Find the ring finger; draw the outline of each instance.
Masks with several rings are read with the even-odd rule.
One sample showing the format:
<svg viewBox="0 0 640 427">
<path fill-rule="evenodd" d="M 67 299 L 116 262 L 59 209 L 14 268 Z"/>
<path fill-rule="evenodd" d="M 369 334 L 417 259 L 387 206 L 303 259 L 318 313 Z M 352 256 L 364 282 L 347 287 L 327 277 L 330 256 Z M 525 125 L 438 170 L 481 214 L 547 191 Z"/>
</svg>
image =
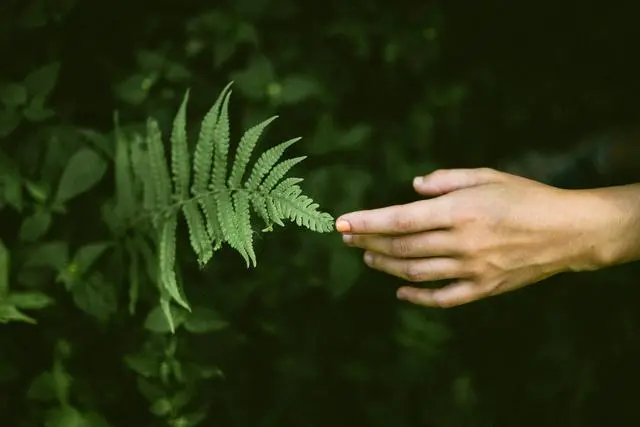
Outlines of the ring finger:
<svg viewBox="0 0 640 427">
<path fill-rule="evenodd" d="M 463 263 L 459 260 L 452 258 L 439 257 L 414 259 L 400 258 L 391 257 L 383 254 L 367 251 L 364 255 L 365 262 L 370 267 L 378 270 L 412 282 L 424 282 L 440 280 L 459 279 L 464 277 Z"/>
<path fill-rule="evenodd" d="M 402 235 L 382 235 L 378 234 L 362 235 L 345 235 L 344 240 L 348 245 L 390 256 L 398 258 L 419 258 L 441 256 L 450 256 L 459 255 L 455 249 L 455 244 L 453 236 L 451 232 L 442 230 Z"/>
</svg>

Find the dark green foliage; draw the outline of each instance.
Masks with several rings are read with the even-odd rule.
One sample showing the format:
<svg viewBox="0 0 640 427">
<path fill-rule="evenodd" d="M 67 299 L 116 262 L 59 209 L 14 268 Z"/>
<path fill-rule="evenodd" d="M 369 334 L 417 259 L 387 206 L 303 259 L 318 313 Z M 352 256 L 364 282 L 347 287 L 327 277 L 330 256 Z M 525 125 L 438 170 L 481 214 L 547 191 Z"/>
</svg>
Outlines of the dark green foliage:
<svg viewBox="0 0 640 427">
<path fill-rule="evenodd" d="M 633 60 L 637 13 L 629 7 L 607 9 L 545 1 L 525 10 L 519 2 L 295 2 L 291 0 L 188 2 L 6 0 L 0 3 L 0 318 L 0 424 L 13 427 L 300 426 L 495 427 L 637 425 L 636 392 L 618 392 L 637 380 L 639 313 L 635 266 L 594 274 L 556 278 L 525 291 L 445 312 L 410 307 L 393 299 L 398 280 L 364 268 L 359 252 L 343 247 L 338 236 L 274 227 L 288 222 L 326 232 L 332 224 L 301 191 L 301 179 L 289 176 L 293 165 L 305 179 L 304 190 L 335 213 L 412 201 L 411 178 L 438 166 L 489 166 L 532 150 L 568 148 L 583 135 L 636 117 L 638 65 Z"/>
</svg>

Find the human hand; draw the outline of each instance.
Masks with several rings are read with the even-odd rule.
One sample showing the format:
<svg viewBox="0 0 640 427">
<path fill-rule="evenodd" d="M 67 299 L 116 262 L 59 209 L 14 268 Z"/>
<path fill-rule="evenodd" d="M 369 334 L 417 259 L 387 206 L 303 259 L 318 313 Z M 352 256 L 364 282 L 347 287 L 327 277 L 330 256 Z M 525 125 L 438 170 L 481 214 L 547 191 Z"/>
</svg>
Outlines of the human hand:
<svg viewBox="0 0 640 427">
<path fill-rule="evenodd" d="M 486 168 L 439 170 L 414 181 L 414 190 L 421 195 L 434 197 L 407 204 L 349 213 L 337 218 L 336 225 L 346 244 L 365 250 L 364 260 L 370 267 L 412 282 L 425 282 L 449 279 L 452 283 L 438 289 L 423 289 L 411 286 L 400 287 L 397 297 L 423 306 L 452 307 L 519 288 L 563 271 L 591 270 L 598 268 L 592 245 L 603 226 L 590 213 L 595 207 L 579 191 L 563 190 L 521 177 Z"/>
</svg>

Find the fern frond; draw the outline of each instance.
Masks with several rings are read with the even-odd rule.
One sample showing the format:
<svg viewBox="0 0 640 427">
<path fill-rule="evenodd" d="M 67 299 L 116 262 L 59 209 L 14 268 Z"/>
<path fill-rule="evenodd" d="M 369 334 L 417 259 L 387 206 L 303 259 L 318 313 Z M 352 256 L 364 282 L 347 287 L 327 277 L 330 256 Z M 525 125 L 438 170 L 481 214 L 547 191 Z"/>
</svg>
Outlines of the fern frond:
<svg viewBox="0 0 640 427">
<path fill-rule="evenodd" d="M 289 159 L 282 162 L 275 166 L 269 173 L 262 184 L 259 186 L 259 191 L 263 193 L 269 193 L 276 185 L 287 173 L 294 166 L 304 160 L 308 156 L 301 156 L 295 158 Z"/>
<path fill-rule="evenodd" d="M 333 230 L 333 218 L 327 213 L 318 211 L 319 205 L 310 198 L 302 193 L 302 189 L 298 185 L 294 185 L 281 192 L 272 192 L 270 196 L 278 213 L 287 218 L 295 222 L 299 226 L 303 226 L 317 232 L 328 232 Z"/>
<path fill-rule="evenodd" d="M 206 114 L 201 124 L 199 136 L 196 145 L 193 162 L 193 168 L 194 172 L 193 183 L 191 190 L 193 195 L 200 195 L 209 191 L 209 185 L 211 178 L 215 144 L 214 137 L 222 105 L 230 89 L 232 82 L 230 82 L 221 92 L 211 108 Z M 219 248 L 224 239 L 223 234 L 218 222 L 217 208 L 212 200 L 205 198 L 199 198 L 198 203 L 204 213 L 205 217 L 203 221 L 210 239 L 209 240 L 213 241 L 215 246 L 214 250 Z"/>
<path fill-rule="evenodd" d="M 189 192 L 190 174 L 190 167 L 186 125 L 186 108 L 189 97 L 189 91 L 187 90 L 173 123 L 171 138 L 172 175 L 174 183 L 174 193 L 178 200 L 182 200 L 188 197 Z"/>
<path fill-rule="evenodd" d="M 170 203 L 172 191 L 171 185 L 165 152 L 160 129 L 158 123 L 152 119 L 147 120 L 147 136 L 146 140 L 147 144 L 149 158 L 150 175 L 153 180 L 155 198 L 152 210 L 156 207 L 161 209 Z"/>
<path fill-rule="evenodd" d="M 163 287 L 171 297 L 176 302 L 188 310 L 190 310 L 189 305 L 179 289 L 175 273 L 176 247 L 177 215 L 172 215 L 163 222 L 158 240 L 159 244 L 158 253 L 158 276 Z"/>
<path fill-rule="evenodd" d="M 190 241 L 191 246 L 196 254 L 200 266 L 204 266 L 209 261 L 213 255 L 214 250 L 211 244 L 211 240 L 206 227 L 203 216 L 197 201 L 192 199 L 185 202 L 182 207 L 182 211 L 188 228 Z"/>
<path fill-rule="evenodd" d="M 233 199 L 235 212 L 236 228 L 240 239 L 239 244 L 241 248 L 240 252 L 243 256 L 248 267 L 252 265 L 255 267 L 257 263 L 256 255 L 253 248 L 253 231 L 251 226 L 250 203 L 249 192 L 241 190 L 234 193 Z"/>
<path fill-rule="evenodd" d="M 303 193 L 298 184 L 303 180 L 286 176 L 290 169 L 307 157 L 297 157 L 280 161 L 286 150 L 301 138 L 295 138 L 281 143 L 263 152 L 251 167 L 250 160 L 259 139 L 276 116 L 267 119 L 245 131 L 240 140 L 232 163 L 229 168 L 230 132 L 229 108 L 231 93 L 231 82 L 222 91 L 203 119 L 193 155 L 190 155 L 186 125 L 187 106 L 190 92 L 186 92 L 174 119 L 170 138 L 171 148 L 171 160 L 169 169 L 158 124 L 151 118 L 147 123 L 146 147 L 138 140 L 131 148 L 131 164 L 143 186 L 144 206 L 154 217 L 153 224 L 157 233 L 157 275 L 161 290 L 161 304 L 165 312 L 170 314 L 168 298 L 188 309 L 188 304 L 176 277 L 176 235 L 179 215 L 184 216 L 189 232 L 190 244 L 201 266 L 207 263 L 222 243 L 226 243 L 243 257 L 248 267 L 255 266 L 258 260 L 253 246 L 252 212 L 256 212 L 270 229 L 273 224 L 284 225 L 283 219 L 289 220 L 314 231 L 325 232 L 333 229 L 333 219 L 330 214 L 319 212 L 317 203 Z"/>
<path fill-rule="evenodd" d="M 279 116 L 273 116 L 247 130 L 240 139 L 228 182 L 228 187 L 232 189 L 238 188 L 241 184 L 243 176 L 250 159 L 252 153 L 259 139 L 266 127 L 274 121 Z"/>
<path fill-rule="evenodd" d="M 220 113 L 220 108 L 225 97 L 233 83 L 229 83 L 222 91 L 211 108 L 206 114 L 202 122 L 194 156 L 194 181 L 192 191 L 195 195 L 207 191 L 211 176 L 212 163 L 214 148 L 213 140 L 215 131 Z"/>
<path fill-rule="evenodd" d="M 225 184 L 227 172 L 228 155 L 230 143 L 229 102 L 231 90 L 226 95 L 223 101 L 220 113 L 214 132 L 214 150 L 213 169 L 209 186 L 210 189 L 215 191 L 225 188 Z"/>
<path fill-rule="evenodd" d="M 285 191 L 289 188 L 302 182 L 304 180 L 301 178 L 290 177 L 285 179 L 281 181 L 277 185 L 273 190 L 273 192 L 277 193 L 281 193 Z"/>
<path fill-rule="evenodd" d="M 289 147 L 300 140 L 302 138 L 298 137 L 284 142 L 264 152 L 257 160 L 249 177 L 244 186 L 247 190 L 257 190 L 264 176 L 268 174 L 271 169 L 279 160 L 286 150 Z"/>
</svg>

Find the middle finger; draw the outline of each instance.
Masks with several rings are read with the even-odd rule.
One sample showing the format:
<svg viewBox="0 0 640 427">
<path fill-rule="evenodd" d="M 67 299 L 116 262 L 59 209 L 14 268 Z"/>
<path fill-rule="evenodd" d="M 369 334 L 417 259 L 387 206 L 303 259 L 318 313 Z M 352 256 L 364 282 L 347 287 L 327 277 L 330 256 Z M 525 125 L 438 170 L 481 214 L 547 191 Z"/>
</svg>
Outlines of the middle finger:
<svg viewBox="0 0 640 427">
<path fill-rule="evenodd" d="M 343 240 L 350 246 L 356 247 L 394 257 L 401 258 L 415 258 L 441 256 L 451 256 L 458 255 L 455 245 L 454 236 L 450 231 L 442 230 L 432 231 L 419 233 L 400 235 L 385 235 L 377 234 L 347 235 L 343 236 Z"/>
</svg>

